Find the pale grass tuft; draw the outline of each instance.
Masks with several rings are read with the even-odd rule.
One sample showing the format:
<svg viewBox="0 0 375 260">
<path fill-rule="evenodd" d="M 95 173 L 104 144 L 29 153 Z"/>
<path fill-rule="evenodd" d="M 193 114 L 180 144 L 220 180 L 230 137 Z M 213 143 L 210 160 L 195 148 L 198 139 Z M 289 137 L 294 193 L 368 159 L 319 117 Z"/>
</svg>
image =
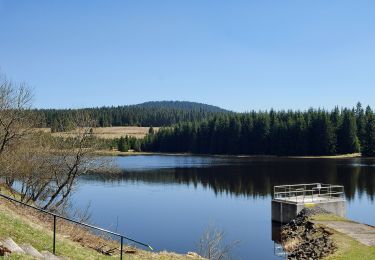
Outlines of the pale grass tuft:
<svg viewBox="0 0 375 260">
<path fill-rule="evenodd" d="M 288 252 L 292 252 L 293 251 L 298 247 L 301 242 L 301 240 L 297 238 L 292 238 L 294 239 L 290 239 L 286 241 L 283 245 L 284 250 Z"/>
</svg>

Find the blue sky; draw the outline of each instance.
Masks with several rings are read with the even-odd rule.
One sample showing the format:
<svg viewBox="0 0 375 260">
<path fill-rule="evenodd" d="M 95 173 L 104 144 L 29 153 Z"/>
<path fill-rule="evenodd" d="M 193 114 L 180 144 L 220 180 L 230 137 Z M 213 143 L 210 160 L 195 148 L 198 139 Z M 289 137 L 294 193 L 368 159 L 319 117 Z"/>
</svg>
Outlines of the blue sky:
<svg viewBox="0 0 375 260">
<path fill-rule="evenodd" d="M 357 100 L 375 107 L 375 1 L 315 0 L 273 0 L 244 1 L 198 0 L 178 0 L 76 1 L 0 0 L 0 70 L 15 81 L 25 81 L 35 89 L 35 107 L 83 107 L 132 104 L 153 100 L 185 100 L 208 103 L 237 111 L 265 109 L 305 109 L 312 107 L 354 106 Z"/>
</svg>

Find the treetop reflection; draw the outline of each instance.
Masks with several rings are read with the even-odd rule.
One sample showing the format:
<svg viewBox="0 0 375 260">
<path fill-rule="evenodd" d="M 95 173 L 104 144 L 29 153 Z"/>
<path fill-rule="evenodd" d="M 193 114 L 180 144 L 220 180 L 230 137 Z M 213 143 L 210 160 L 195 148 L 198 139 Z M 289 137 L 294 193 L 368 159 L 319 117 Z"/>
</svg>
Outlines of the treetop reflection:
<svg viewBox="0 0 375 260">
<path fill-rule="evenodd" d="M 365 193 L 373 202 L 375 191 L 375 161 L 368 159 L 348 159 L 344 160 L 320 159 L 279 159 L 267 159 L 235 160 L 235 163 L 226 162 L 209 166 L 205 164 L 201 168 L 195 164 L 193 167 L 188 167 L 140 169 L 124 168 L 121 174 L 109 175 L 97 173 L 84 176 L 80 181 L 121 182 L 137 182 L 167 184 L 176 184 L 191 185 L 195 187 L 200 185 L 206 188 L 212 189 L 215 194 L 226 194 L 235 196 L 254 197 L 264 197 L 272 195 L 273 190 L 273 186 L 286 184 L 309 183 L 317 182 L 344 185 L 346 198 L 351 201 L 357 192 L 360 196 Z"/>
</svg>

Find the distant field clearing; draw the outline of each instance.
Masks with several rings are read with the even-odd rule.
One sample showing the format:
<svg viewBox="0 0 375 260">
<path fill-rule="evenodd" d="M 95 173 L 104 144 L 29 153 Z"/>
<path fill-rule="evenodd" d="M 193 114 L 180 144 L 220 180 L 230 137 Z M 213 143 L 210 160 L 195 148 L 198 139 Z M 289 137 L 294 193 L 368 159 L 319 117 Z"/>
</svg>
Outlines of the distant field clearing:
<svg viewBox="0 0 375 260">
<path fill-rule="evenodd" d="M 99 138 L 110 139 L 119 138 L 122 136 L 130 136 L 138 138 L 143 138 L 149 131 L 149 127 L 143 127 L 130 126 L 126 127 L 99 127 L 93 128 L 93 135 Z M 74 134 L 74 129 L 73 131 L 65 132 L 60 132 L 54 133 L 51 135 L 55 136 L 68 137 L 68 136 Z M 41 128 L 37 130 L 40 130 L 44 132 L 51 132 L 51 128 Z M 155 132 L 159 130 L 158 126 L 153 128 Z"/>
</svg>

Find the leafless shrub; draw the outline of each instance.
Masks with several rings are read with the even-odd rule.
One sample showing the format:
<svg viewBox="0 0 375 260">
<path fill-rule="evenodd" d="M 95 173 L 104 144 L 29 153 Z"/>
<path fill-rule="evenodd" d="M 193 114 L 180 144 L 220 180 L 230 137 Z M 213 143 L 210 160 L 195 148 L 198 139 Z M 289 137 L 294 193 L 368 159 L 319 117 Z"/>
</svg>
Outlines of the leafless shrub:
<svg viewBox="0 0 375 260">
<path fill-rule="evenodd" d="M 73 192 L 79 176 L 92 171 L 100 171 L 107 172 L 111 165 L 111 161 L 105 158 L 96 156 L 97 144 L 92 136 L 92 128 L 97 123 L 84 113 L 78 114 L 70 123 L 76 130 L 70 135 L 65 138 L 56 138 L 47 133 L 35 130 L 35 126 L 39 125 L 38 118 L 31 112 L 32 90 L 25 84 L 16 84 L 0 75 L 0 187 L 5 186 L 7 191 L 13 192 L 14 196 L 24 202 L 33 204 L 45 209 L 65 214 L 69 206 L 68 198 Z M 101 236 L 93 234 L 83 227 L 79 228 L 74 224 L 59 219 L 58 231 L 75 241 L 80 242 L 105 254 L 112 254 L 118 250 L 118 244 Z M 8 206 L 35 220 L 50 226 L 52 225 L 51 218 L 47 215 L 37 213 L 33 214 L 28 210 L 8 202 Z M 79 221 L 87 222 L 89 218 L 88 210 L 76 212 L 69 211 L 69 215 Z"/>
<path fill-rule="evenodd" d="M 9 149 L 16 145 L 21 139 L 29 133 L 32 126 L 32 114 L 29 109 L 31 105 L 32 97 L 31 89 L 24 83 L 16 84 L 9 80 L 4 76 L 0 74 L 0 156 Z"/>
<path fill-rule="evenodd" d="M 225 243 L 224 238 L 225 236 L 224 231 L 220 230 L 212 225 L 210 225 L 204 232 L 199 241 L 198 246 L 198 252 L 201 256 L 206 258 L 210 260 L 224 260 L 231 259 L 231 253 L 234 248 L 238 245 L 239 241 L 233 241 L 228 244 Z"/>
<path fill-rule="evenodd" d="M 18 165 L 14 167 L 12 176 L 16 178 L 22 184 L 19 190 L 21 194 L 21 199 L 26 202 L 34 202 L 44 209 L 48 209 L 61 212 L 66 205 L 64 205 L 76 184 L 78 177 L 91 171 L 97 171 L 106 167 L 110 163 L 107 159 L 95 157 L 95 144 L 90 141 L 90 132 L 88 128 L 80 128 L 76 135 L 67 139 L 56 139 L 44 134 L 35 134 L 30 141 L 34 147 L 29 146 L 25 147 L 18 155 Z"/>
<path fill-rule="evenodd" d="M 97 123 L 84 113 L 77 114 L 70 122 L 75 130 L 68 138 L 55 138 L 48 134 L 36 131 L 33 126 L 38 125 L 37 119 L 30 111 L 32 96 L 30 88 L 25 84 L 15 84 L 4 77 L 0 77 L 0 166 L 2 170 L 1 180 L 11 189 L 17 181 L 17 190 L 21 195 L 21 201 L 28 203 L 34 203 L 43 208 L 56 211 L 63 211 L 65 201 L 68 199 L 75 186 L 79 176 L 92 171 L 107 170 L 110 162 L 104 158 L 95 156 L 97 145 L 92 136 L 92 127 Z"/>
</svg>

